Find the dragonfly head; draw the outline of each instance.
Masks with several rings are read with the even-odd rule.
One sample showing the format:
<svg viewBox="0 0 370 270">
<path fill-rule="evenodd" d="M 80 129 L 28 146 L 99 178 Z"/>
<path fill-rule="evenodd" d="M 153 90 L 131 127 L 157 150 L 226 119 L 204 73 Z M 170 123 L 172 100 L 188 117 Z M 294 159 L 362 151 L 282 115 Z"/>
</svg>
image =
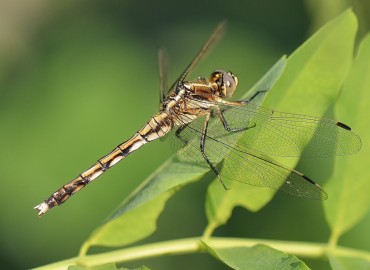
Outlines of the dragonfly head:
<svg viewBox="0 0 370 270">
<path fill-rule="evenodd" d="M 229 97 L 233 96 L 234 93 L 238 84 L 238 80 L 237 77 L 230 72 L 227 72 L 223 70 L 215 70 L 211 75 L 209 80 L 216 90 L 216 93 L 223 97 L 229 98 Z"/>
</svg>

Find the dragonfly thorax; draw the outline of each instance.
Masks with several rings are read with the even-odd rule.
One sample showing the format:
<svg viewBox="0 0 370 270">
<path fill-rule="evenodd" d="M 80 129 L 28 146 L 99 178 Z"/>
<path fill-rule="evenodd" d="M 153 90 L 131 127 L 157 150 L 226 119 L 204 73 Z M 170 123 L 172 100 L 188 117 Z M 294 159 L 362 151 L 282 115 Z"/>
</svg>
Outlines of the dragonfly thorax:
<svg viewBox="0 0 370 270">
<path fill-rule="evenodd" d="M 238 84 L 238 78 L 231 73 L 223 70 L 215 70 L 208 79 L 199 76 L 196 81 L 182 81 L 178 83 L 175 90 L 167 96 L 162 105 L 163 110 L 177 113 L 187 111 L 188 114 L 208 110 L 213 106 L 213 102 L 216 102 L 223 98 L 229 98 L 233 96 Z"/>
<path fill-rule="evenodd" d="M 232 97 L 236 89 L 238 84 L 238 80 L 236 76 L 231 72 L 227 72 L 223 70 L 216 70 L 210 75 L 209 80 L 210 83 L 220 97 L 224 97 L 228 98 Z"/>
</svg>

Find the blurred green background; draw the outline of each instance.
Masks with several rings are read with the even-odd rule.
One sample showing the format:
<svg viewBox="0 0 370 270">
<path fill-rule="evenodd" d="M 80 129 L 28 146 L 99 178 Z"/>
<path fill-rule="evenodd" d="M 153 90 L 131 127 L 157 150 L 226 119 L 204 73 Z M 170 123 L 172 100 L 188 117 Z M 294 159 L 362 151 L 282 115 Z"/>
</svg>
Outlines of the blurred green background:
<svg viewBox="0 0 370 270">
<path fill-rule="evenodd" d="M 0 257 L 2 269 L 25 269 L 53 262 L 77 255 L 80 245 L 89 235 L 135 187 L 171 155 L 168 145 L 159 141 L 146 146 L 135 153 L 65 204 L 39 219 L 32 207 L 47 197 L 60 186 L 69 181 L 139 129 L 158 109 L 159 84 L 156 53 L 159 46 L 165 46 L 170 56 L 170 83 L 181 73 L 219 21 L 226 18 L 229 22 L 227 31 L 221 41 L 190 77 L 206 76 L 215 69 L 232 70 L 239 77 L 242 94 L 255 83 L 281 55 L 290 53 L 323 24 L 351 6 L 359 17 L 360 25 L 359 38 L 370 29 L 370 1 L 329 1 L 298 1 L 294 0 L 272 1 L 148 1 L 92 1 L 2 0 L 0 4 L 0 57 L 1 191 L 0 202 L 1 206 Z M 228 225 L 217 231 L 218 235 L 227 236 L 312 241 L 326 241 L 330 231 L 325 223 L 320 203 L 290 197 L 279 193 L 271 203 L 256 215 L 238 207 Z M 159 221 L 159 231 L 145 242 L 200 235 L 206 224 L 204 212 L 204 194 L 210 178 L 186 187 L 171 200 Z M 153 269 L 188 268 L 226 269 L 223 265 L 206 255 L 192 255 L 168 257 L 124 265 L 131 267 L 146 264 Z M 369 233 L 370 215 L 366 219 L 343 237 L 340 243 L 348 246 L 370 250 L 370 239 L 362 236 Z M 310 267 L 327 269 L 327 262 L 307 261 Z M 305 164 L 305 172 L 309 174 L 316 161 L 309 161 L 312 166 Z"/>
</svg>

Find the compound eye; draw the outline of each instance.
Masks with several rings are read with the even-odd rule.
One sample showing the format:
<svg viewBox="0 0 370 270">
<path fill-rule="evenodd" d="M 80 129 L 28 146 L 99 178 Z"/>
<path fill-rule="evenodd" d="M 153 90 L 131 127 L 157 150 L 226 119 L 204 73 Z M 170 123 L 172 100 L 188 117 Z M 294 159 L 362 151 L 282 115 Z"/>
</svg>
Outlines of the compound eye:
<svg viewBox="0 0 370 270">
<path fill-rule="evenodd" d="M 238 84 L 238 81 L 236 76 L 235 76 L 230 72 L 225 73 L 223 74 L 223 78 L 224 88 L 223 95 L 228 98 L 233 96 L 234 93 Z"/>
</svg>

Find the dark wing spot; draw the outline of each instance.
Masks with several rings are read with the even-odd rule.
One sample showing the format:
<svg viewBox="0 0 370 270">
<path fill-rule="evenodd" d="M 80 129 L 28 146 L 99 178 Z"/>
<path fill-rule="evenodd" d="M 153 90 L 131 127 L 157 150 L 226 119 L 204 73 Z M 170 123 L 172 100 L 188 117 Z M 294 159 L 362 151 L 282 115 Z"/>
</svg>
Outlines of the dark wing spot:
<svg viewBox="0 0 370 270">
<path fill-rule="evenodd" d="M 311 183 L 315 185 L 317 185 L 314 181 L 305 175 L 302 174 L 302 177 Z"/>
<path fill-rule="evenodd" d="M 339 122 L 336 123 L 337 126 L 350 131 L 352 129 L 350 127 L 343 123 Z"/>
</svg>

